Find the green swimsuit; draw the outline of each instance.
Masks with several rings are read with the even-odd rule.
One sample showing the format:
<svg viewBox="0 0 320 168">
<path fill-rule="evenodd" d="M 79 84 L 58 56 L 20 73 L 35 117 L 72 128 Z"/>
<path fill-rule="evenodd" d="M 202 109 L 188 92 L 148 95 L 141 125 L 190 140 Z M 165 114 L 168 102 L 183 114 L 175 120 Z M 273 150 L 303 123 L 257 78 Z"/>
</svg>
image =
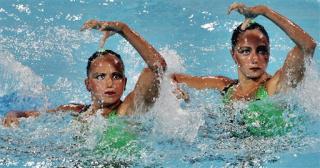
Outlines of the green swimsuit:
<svg viewBox="0 0 320 168">
<path fill-rule="evenodd" d="M 273 102 L 268 99 L 268 94 L 264 86 L 265 85 L 260 85 L 256 93 L 254 100 L 250 101 L 247 107 L 242 112 L 242 119 L 245 124 L 248 131 L 251 135 L 268 137 L 273 136 L 283 135 L 290 130 L 292 126 L 283 116 L 284 111 L 283 107 L 279 106 L 279 104 Z M 231 97 L 234 90 L 232 86 L 227 89 L 225 96 L 224 94 L 223 101 L 226 105 L 231 102 Z"/>
<path fill-rule="evenodd" d="M 130 129 L 129 124 L 117 116 L 117 112 L 118 111 L 114 110 L 106 117 L 107 122 L 107 126 L 105 130 L 100 137 L 99 136 L 98 142 L 94 150 L 95 153 L 105 155 L 103 154 L 108 154 L 125 153 L 126 155 L 130 155 L 134 153 L 137 153 L 137 144 L 136 146 L 137 137 L 134 131 Z M 82 123 L 81 125 L 82 131 L 80 132 L 83 132 L 87 130 L 88 126 L 86 123 L 85 119 L 90 116 L 90 110 L 91 112 L 90 106 L 86 106 L 83 111 L 78 117 L 78 121 Z M 93 123 L 96 124 L 100 124 L 98 123 Z"/>
<path fill-rule="evenodd" d="M 110 113 L 110 114 L 107 119 L 108 121 L 108 126 L 106 130 L 104 132 L 97 146 L 97 151 L 105 151 L 103 152 L 110 151 L 110 150 L 114 152 L 114 150 L 122 150 L 131 153 L 135 153 L 135 149 L 131 147 L 137 138 L 135 134 L 131 131 L 130 131 L 128 127 L 128 123 L 118 118 L 117 114 L 116 116 L 116 112 L 115 110 Z"/>
</svg>

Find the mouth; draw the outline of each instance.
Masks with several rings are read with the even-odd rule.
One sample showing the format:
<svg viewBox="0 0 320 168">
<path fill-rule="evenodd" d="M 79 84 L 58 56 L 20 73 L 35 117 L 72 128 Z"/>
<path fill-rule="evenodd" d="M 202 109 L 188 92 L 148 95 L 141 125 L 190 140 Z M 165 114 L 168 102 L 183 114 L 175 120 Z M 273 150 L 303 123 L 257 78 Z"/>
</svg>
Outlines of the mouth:
<svg viewBox="0 0 320 168">
<path fill-rule="evenodd" d="M 109 96 L 113 96 L 117 93 L 113 91 L 107 91 L 103 93 L 106 95 Z"/>
<path fill-rule="evenodd" d="M 257 71 L 261 69 L 262 68 L 256 67 L 252 67 L 254 68 L 248 68 L 253 71 Z"/>
</svg>

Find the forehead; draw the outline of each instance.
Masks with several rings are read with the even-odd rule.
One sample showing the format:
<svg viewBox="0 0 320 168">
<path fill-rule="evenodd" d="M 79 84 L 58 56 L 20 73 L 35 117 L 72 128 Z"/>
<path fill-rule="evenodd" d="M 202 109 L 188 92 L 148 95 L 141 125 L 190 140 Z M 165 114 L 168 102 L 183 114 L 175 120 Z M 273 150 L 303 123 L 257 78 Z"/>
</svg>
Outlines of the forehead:
<svg viewBox="0 0 320 168">
<path fill-rule="evenodd" d="M 247 30 L 239 35 L 238 40 L 237 46 L 238 45 L 250 45 L 254 44 L 257 45 L 269 45 L 267 37 L 259 30 L 258 29 L 254 29 L 252 30 Z"/>
<path fill-rule="evenodd" d="M 118 58 L 112 55 L 108 55 L 104 56 L 101 56 L 93 60 L 90 67 L 90 73 L 94 72 L 98 72 L 105 73 L 119 71 L 117 72 L 122 72 L 122 65 Z"/>
</svg>

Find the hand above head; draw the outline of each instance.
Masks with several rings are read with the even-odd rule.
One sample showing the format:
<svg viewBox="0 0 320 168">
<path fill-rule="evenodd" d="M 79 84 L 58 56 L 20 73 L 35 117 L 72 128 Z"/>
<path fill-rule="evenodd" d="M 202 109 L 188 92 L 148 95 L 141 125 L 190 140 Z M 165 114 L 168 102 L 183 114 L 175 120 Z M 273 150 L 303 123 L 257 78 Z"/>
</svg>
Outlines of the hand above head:
<svg viewBox="0 0 320 168">
<path fill-rule="evenodd" d="M 115 22 L 101 21 L 93 20 L 89 20 L 85 22 L 81 28 L 80 31 L 83 31 L 89 29 L 95 29 L 103 32 L 103 35 L 100 40 L 99 47 L 102 49 L 107 39 L 116 33 L 118 33 L 122 32 L 123 28 L 125 25 L 124 23 L 120 22 Z"/>
<path fill-rule="evenodd" d="M 259 15 L 263 14 L 263 10 L 264 6 L 260 6 L 248 7 L 245 5 L 241 3 L 234 3 L 229 6 L 228 13 L 229 15 L 232 11 L 236 10 L 241 14 L 245 16 L 245 20 L 242 25 L 241 28 L 243 30 L 247 28 L 251 22 L 251 20 L 258 16 Z"/>
<path fill-rule="evenodd" d="M 125 23 L 115 21 L 103 21 L 93 20 L 89 20 L 85 22 L 81 28 L 80 31 L 83 31 L 87 29 L 94 29 L 102 31 L 108 31 L 121 32 L 126 25 Z"/>
<path fill-rule="evenodd" d="M 99 46 L 100 48 L 104 48 L 105 43 L 108 38 L 115 34 L 115 32 L 111 31 L 104 31 L 103 35 L 100 40 L 99 42 Z"/>
</svg>

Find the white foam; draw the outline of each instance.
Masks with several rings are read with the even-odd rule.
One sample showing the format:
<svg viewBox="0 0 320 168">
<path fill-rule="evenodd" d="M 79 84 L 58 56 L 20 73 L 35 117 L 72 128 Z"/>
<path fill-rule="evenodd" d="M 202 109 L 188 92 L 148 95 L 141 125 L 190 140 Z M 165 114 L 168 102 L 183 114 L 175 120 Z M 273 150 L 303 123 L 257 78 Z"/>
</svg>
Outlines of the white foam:
<svg viewBox="0 0 320 168">
<path fill-rule="evenodd" d="M 314 115 L 312 116 L 317 116 L 318 120 L 320 116 L 320 115 L 319 111 L 320 107 L 319 101 L 320 103 L 320 96 L 319 98 L 320 93 L 320 89 L 319 85 L 320 81 L 320 75 L 317 64 L 315 62 L 311 62 L 310 66 L 307 66 L 305 74 L 305 77 L 301 84 L 297 90 L 296 96 L 301 104 L 302 104 L 308 113 Z"/>
<path fill-rule="evenodd" d="M 156 115 L 155 123 L 155 127 L 153 129 L 153 133 L 156 134 L 160 133 L 173 138 L 183 139 L 190 142 L 194 140 L 197 135 L 199 127 L 204 123 L 202 116 L 198 113 L 185 110 L 180 107 L 180 100 L 178 100 L 173 92 L 172 82 L 170 77 L 172 72 L 180 72 L 184 70 L 184 68 L 182 65 L 182 60 L 175 50 L 170 49 L 167 47 L 163 49 L 162 48 L 161 53 L 165 58 L 168 64 L 168 70 L 164 77 L 163 81 L 161 83 L 161 89 L 159 97 L 151 111 Z"/>
<path fill-rule="evenodd" d="M 29 5 L 19 4 L 13 4 L 13 5 L 19 12 L 23 12 L 29 14 L 27 15 L 31 14 L 31 9 L 30 11 Z"/>
<path fill-rule="evenodd" d="M 201 28 L 208 30 L 209 32 L 213 31 L 218 24 L 217 22 L 211 22 L 209 23 L 208 23 L 201 25 Z"/>
<path fill-rule="evenodd" d="M 0 62 L 0 78 L 2 81 L 0 87 L 0 96 L 16 91 L 30 95 L 34 96 L 36 95 L 40 95 L 42 94 L 44 90 L 44 86 L 42 83 L 42 78 L 36 74 L 28 67 L 18 62 L 12 54 L 6 51 L 0 50 L 0 54 L 2 59 Z"/>
</svg>

